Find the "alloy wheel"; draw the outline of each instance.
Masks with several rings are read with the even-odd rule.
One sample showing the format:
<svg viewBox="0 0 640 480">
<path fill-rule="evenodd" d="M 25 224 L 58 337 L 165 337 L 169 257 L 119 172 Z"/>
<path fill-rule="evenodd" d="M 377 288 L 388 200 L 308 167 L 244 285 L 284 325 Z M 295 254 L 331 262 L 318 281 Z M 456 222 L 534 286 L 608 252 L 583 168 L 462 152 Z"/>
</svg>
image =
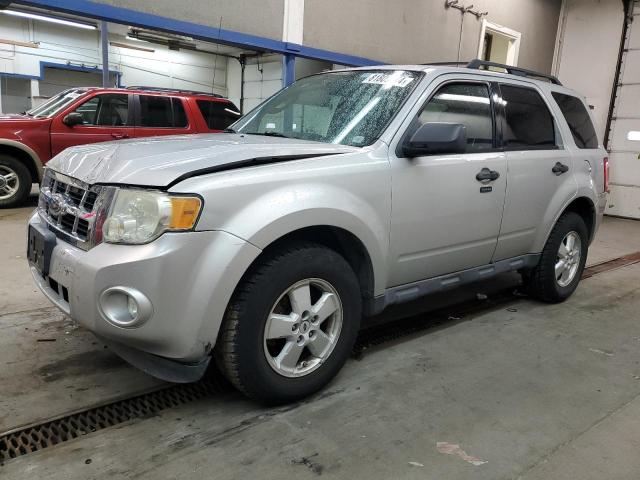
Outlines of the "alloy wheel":
<svg viewBox="0 0 640 480">
<path fill-rule="evenodd" d="M 582 246 L 580 237 L 577 232 L 572 231 L 566 234 L 559 246 L 555 267 L 555 277 L 557 282 L 560 287 L 565 287 L 571 283 L 575 277 L 580 265 Z"/>
<path fill-rule="evenodd" d="M 336 289 L 329 283 L 324 280 L 316 278 L 309 278 L 298 282 L 287 289 L 277 300 L 268 316 L 264 331 L 264 352 L 271 368 L 279 374 L 286 377 L 299 377 L 307 375 L 319 368 L 329 357 L 337 343 L 342 328 L 343 316 L 343 307 Z"/>
<path fill-rule="evenodd" d="M 16 195 L 19 190 L 20 186 L 20 182 L 19 178 L 17 174 L 14 170 L 9 167 L 5 165 L 0 165 L 0 200 L 5 200 L 10 198 Z"/>
</svg>

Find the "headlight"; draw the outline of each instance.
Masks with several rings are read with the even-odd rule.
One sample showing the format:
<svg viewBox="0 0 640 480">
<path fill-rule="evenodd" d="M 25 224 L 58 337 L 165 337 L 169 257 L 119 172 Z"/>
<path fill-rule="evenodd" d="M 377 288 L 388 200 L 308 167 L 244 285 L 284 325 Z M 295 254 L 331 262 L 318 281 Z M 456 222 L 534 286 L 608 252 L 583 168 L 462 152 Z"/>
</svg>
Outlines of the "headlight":
<svg viewBox="0 0 640 480">
<path fill-rule="evenodd" d="M 118 189 L 107 217 L 103 226 L 103 241 L 111 243 L 140 244 L 147 243 L 155 239 L 166 231 L 178 231 L 192 229 L 196 223 L 202 204 L 200 197 L 178 196 L 173 196 L 163 192 L 134 189 Z"/>
</svg>

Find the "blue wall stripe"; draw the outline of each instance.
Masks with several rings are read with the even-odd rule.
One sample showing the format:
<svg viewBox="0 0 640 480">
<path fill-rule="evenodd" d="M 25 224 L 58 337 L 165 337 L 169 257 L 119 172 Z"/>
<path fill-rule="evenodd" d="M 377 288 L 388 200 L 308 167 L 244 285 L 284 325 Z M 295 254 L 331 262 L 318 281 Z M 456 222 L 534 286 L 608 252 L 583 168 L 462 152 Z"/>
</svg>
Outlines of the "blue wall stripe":
<svg viewBox="0 0 640 480">
<path fill-rule="evenodd" d="M 0 72 L 0 76 L 14 78 L 18 78 L 38 80 L 44 80 L 45 68 L 52 68 L 66 70 L 76 71 L 101 74 L 103 70 L 99 67 L 90 67 L 57 63 L 44 61 L 40 61 L 39 66 L 40 73 L 39 76 L 35 75 L 19 74 L 3 72 Z M 117 81 L 117 86 L 121 87 L 121 80 L 122 72 L 113 70 L 110 70 L 110 74 L 115 74 Z"/>
<path fill-rule="evenodd" d="M 362 66 L 377 65 L 385 63 L 367 58 L 299 45 L 234 31 L 207 26 L 136 11 L 130 9 L 103 4 L 87 0 L 15 0 L 13 3 L 45 8 L 57 11 L 81 15 L 101 20 L 185 35 L 204 40 L 213 41 L 228 45 L 260 51 L 265 51 L 283 54 L 292 53 L 297 56 L 351 66 Z"/>
</svg>

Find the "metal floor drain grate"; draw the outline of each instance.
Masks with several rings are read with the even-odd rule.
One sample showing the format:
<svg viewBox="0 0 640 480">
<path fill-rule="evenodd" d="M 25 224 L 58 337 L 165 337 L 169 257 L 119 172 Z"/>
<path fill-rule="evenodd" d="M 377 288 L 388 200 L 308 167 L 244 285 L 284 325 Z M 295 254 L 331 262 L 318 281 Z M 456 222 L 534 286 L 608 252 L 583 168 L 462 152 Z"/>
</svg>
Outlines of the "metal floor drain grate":
<svg viewBox="0 0 640 480">
<path fill-rule="evenodd" d="M 583 279 L 591 277 L 594 275 L 616 269 L 635 264 L 640 262 L 640 252 L 635 252 L 630 254 L 607 261 L 590 266 L 585 269 L 582 277 Z"/>
<path fill-rule="evenodd" d="M 209 378 L 196 383 L 175 385 L 148 393 L 86 410 L 36 425 L 25 427 L 0 435 L 0 466 L 8 460 L 56 445 L 93 432 L 137 418 L 146 418 L 166 409 L 175 407 L 231 389 L 225 381 L 217 378 Z"/>
</svg>

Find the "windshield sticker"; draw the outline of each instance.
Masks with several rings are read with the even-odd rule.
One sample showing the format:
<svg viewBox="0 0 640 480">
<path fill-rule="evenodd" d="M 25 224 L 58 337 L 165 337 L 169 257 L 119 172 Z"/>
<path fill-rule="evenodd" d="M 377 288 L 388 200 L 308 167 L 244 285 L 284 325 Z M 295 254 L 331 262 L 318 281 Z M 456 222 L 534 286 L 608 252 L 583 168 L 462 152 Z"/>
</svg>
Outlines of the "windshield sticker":
<svg viewBox="0 0 640 480">
<path fill-rule="evenodd" d="M 379 72 L 381 73 L 373 73 L 368 75 L 361 83 L 383 85 L 389 87 L 394 86 L 401 87 L 405 87 L 413 81 L 413 78 L 404 74 L 404 72 L 399 72 L 385 73 Z"/>
<path fill-rule="evenodd" d="M 75 99 L 83 95 L 84 93 L 71 92 L 64 96 L 66 97 L 64 98 Z"/>
</svg>

